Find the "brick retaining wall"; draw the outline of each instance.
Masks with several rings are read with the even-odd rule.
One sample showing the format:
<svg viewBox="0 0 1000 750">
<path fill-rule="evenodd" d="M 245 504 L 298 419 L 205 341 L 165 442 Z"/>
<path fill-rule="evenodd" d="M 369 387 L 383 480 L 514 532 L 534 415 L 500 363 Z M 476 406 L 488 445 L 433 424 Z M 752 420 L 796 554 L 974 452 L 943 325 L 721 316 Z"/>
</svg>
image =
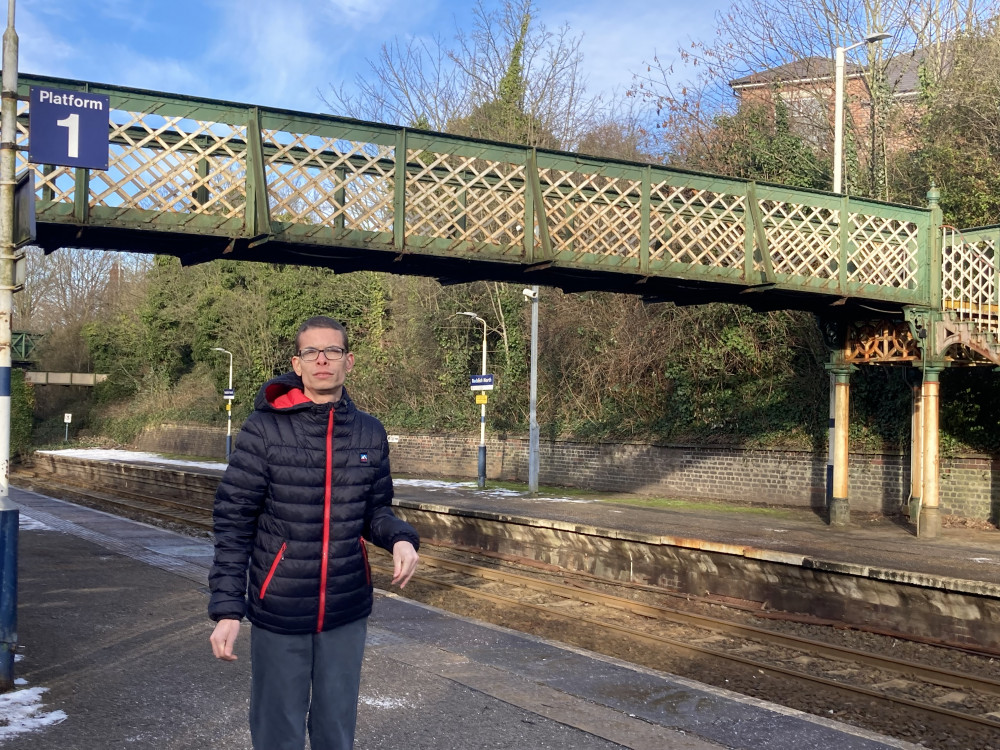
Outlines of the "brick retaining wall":
<svg viewBox="0 0 1000 750">
<path fill-rule="evenodd" d="M 540 484 L 695 499 L 741 500 L 746 502 L 820 508 L 825 506 L 826 457 L 803 451 L 757 450 L 712 446 L 682 446 L 635 444 L 595 444 L 565 441 L 542 441 L 540 448 Z M 941 460 L 940 497 L 942 513 L 995 522 L 1000 512 L 1000 460 L 987 456 L 960 456 Z M 390 436 L 393 471 L 398 474 L 475 478 L 477 471 L 478 436 L 408 435 L 399 433 Z M 894 514 L 907 502 L 909 490 L 909 457 L 905 455 L 851 453 L 849 467 L 849 494 L 852 510 Z M 134 447 L 154 451 L 224 458 L 225 429 L 193 425 L 165 425 L 143 433 Z M 503 439 L 494 437 L 487 440 L 487 477 L 493 479 L 527 482 L 528 438 L 510 437 Z"/>
</svg>

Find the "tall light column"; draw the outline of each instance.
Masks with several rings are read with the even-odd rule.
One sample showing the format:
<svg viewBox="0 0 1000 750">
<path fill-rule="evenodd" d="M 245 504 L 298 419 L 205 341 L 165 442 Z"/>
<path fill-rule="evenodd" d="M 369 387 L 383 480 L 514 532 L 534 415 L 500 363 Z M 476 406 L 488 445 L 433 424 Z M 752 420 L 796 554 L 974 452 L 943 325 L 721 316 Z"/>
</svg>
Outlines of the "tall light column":
<svg viewBox="0 0 1000 750">
<path fill-rule="evenodd" d="M 478 488 L 485 488 L 486 478 L 486 444 L 485 435 L 486 413 L 486 404 L 484 401 L 481 405 L 480 436 L 480 442 L 478 454 Z M 487 375 L 487 324 L 485 320 L 476 314 L 471 312 L 459 312 L 458 315 L 468 316 L 482 323 L 483 327 L 482 356 L 482 375 Z"/>
<path fill-rule="evenodd" d="M 539 288 L 537 284 L 528 289 L 524 289 L 522 293 L 532 303 L 530 350 L 529 421 L 529 442 L 528 475 L 529 492 L 535 495 L 538 491 L 539 465 L 539 428 L 537 420 L 537 371 L 538 349 L 538 308 Z"/>
<path fill-rule="evenodd" d="M 0 694 L 14 688 L 14 653 L 17 642 L 17 573 L 19 510 L 9 498 L 11 404 L 12 327 L 13 297 L 15 283 L 14 198 L 16 163 L 16 133 L 18 73 L 18 39 L 14 26 L 15 0 L 8 0 L 8 23 L 2 39 L 2 102 L 0 106 L 0 227 Z"/>
<path fill-rule="evenodd" d="M 842 193 L 843 174 L 844 109 L 846 53 L 865 44 L 891 38 L 892 34 L 884 33 L 875 33 L 867 36 L 861 41 L 846 47 L 835 47 L 835 121 L 833 179 L 833 192 Z"/>
<path fill-rule="evenodd" d="M 231 352 L 219 347 L 213 347 L 213 351 L 221 352 L 229 356 L 229 370 L 228 391 L 225 397 L 226 402 L 227 418 L 226 460 L 229 460 L 231 454 L 232 444 L 232 433 L 231 429 L 232 421 L 231 409 L 233 388 L 233 356 Z"/>
</svg>

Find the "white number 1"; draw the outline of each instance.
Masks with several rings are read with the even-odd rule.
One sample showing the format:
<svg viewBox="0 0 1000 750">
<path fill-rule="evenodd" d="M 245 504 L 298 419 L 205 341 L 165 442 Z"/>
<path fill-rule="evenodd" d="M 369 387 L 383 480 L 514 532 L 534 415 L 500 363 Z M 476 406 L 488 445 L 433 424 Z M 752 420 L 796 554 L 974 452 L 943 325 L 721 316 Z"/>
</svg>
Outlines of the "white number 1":
<svg viewBox="0 0 1000 750">
<path fill-rule="evenodd" d="M 79 114 L 74 113 L 69 115 L 65 118 L 56 122 L 58 126 L 66 127 L 68 130 L 68 151 L 67 156 L 70 158 L 78 158 L 79 136 Z"/>
</svg>

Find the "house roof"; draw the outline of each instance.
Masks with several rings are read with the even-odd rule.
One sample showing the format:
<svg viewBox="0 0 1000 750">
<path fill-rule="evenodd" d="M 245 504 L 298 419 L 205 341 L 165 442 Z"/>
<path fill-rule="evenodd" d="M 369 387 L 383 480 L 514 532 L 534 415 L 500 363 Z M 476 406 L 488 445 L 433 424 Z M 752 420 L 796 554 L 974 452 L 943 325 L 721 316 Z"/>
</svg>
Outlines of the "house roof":
<svg viewBox="0 0 1000 750">
<path fill-rule="evenodd" d="M 787 83 L 810 80 L 832 79 L 835 73 L 834 62 L 831 58 L 811 56 L 729 81 L 729 86 L 735 90 L 779 83 Z M 899 97 L 915 94 L 920 88 L 920 67 L 931 54 L 932 47 L 926 46 L 893 56 L 886 64 L 886 78 L 893 95 Z M 855 76 L 865 71 L 866 67 L 847 60 L 845 72 L 848 77 Z"/>
<path fill-rule="evenodd" d="M 801 59 L 730 81 L 729 85 L 735 89 L 785 82 L 822 79 L 833 79 L 835 71 L 833 59 L 814 56 Z M 858 74 L 864 71 L 864 67 L 848 61 L 845 70 L 846 75 L 850 76 Z"/>
</svg>

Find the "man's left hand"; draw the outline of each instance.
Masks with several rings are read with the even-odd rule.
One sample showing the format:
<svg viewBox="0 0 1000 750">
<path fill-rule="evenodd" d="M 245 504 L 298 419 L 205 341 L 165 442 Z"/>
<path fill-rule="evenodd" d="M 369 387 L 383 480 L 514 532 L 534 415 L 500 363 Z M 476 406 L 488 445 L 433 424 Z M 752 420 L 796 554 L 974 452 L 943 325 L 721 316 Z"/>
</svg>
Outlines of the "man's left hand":
<svg viewBox="0 0 1000 750">
<path fill-rule="evenodd" d="M 394 575 L 391 582 L 394 585 L 398 583 L 401 589 L 405 586 L 415 572 L 419 561 L 419 557 L 413 545 L 408 541 L 401 540 L 396 542 L 393 546 Z"/>
</svg>

